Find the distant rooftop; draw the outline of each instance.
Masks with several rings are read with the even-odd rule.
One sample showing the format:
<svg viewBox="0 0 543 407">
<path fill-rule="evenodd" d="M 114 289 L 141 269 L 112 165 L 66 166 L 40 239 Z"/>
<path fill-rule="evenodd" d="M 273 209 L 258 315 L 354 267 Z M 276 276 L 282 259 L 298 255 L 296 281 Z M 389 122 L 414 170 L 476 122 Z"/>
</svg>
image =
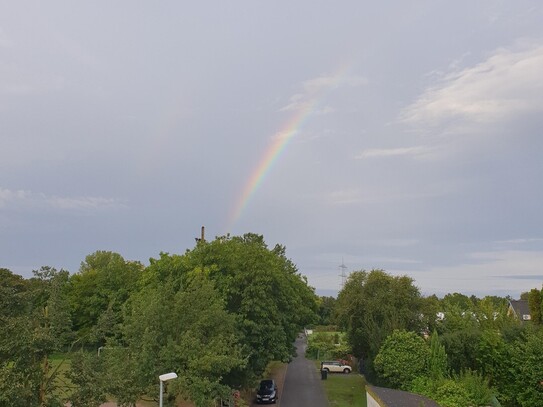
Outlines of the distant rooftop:
<svg viewBox="0 0 543 407">
<path fill-rule="evenodd" d="M 514 312 L 516 317 L 520 320 L 523 321 L 529 320 L 531 319 L 529 306 L 528 301 L 524 300 L 510 300 L 510 305 Z"/>
</svg>

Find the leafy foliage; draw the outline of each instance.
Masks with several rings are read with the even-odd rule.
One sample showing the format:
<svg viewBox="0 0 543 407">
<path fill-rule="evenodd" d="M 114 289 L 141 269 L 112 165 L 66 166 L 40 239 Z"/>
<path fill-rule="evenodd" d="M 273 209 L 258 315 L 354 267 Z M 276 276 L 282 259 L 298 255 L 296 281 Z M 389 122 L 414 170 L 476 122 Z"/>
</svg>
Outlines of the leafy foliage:
<svg viewBox="0 0 543 407">
<path fill-rule="evenodd" d="M 7 278 L 1 282 L 2 301 L 6 306 L 6 312 L 0 316 L 0 405 L 19 406 L 31 406 L 36 405 L 52 407 L 61 405 L 60 401 L 53 391 L 55 387 L 55 371 L 51 371 L 48 356 L 52 353 L 61 349 L 69 335 L 70 325 L 64 296 L 68 273 L 49 267 L 43 267 L 35 273 L 35 278 L 24 282 L 15 276 L 8 270 L 2 269 L 1 273 Z"/>
<path fill-rule="evenodd" d="M 539 328 L 537 329 L 527 329 L 523 336 L 522 336 L 508 346 L 510 360 L 510 364 L 508 368 L 511 383 L 507 399 L 515 402 L 522 407 L 533 407 L 540 406 L 543 399 L 543 387 L 542 383 L 543 373 L 543 330 Z"/>
<path fill-rule="evenodd" d="M 348 339 L 356 356 L 366 359 L 373 359 L 386 337 L 396 329 L 420 332 L 422 327 L 422 322 L 420 318 L 421 300 L 419 290 L 413 284 L 413 280 L 406 276 L 394 277 L 381 270 L 372 270 L 371 272 L 357 271 L 352 273 L 338 296 L 336 314 L 340 325 L 347 331 Z"/>
<path fill-rule="evenodd" d="M 268 248 L 262 236 L 253 234 L 246 234 L 240 237 L 220 237 L 211 242 L 200 242 L 193 251 L 187 252 L 183 259 L 186 268 L 190 270 L 203 269 L 215 283 L 226 302 L 226 309 L 236 316 L 236 325 L 240 335 L 243 355 L 248 361 L 248 366 L 226 377 L 227 382 L 250 385 L 261 375 L 270 360 L 290 360 L 294 352 L 293 343 L 298 333 L 303 326 L 317 321 L 317 298 L 304 277 L 299 274 L 294 264 L 285 256 L 285 247 L 277 245 L 272 249 Z"/>
<path fill-rule="evenodd" d="M 123 339 L 125 346 L 119 350 L 105 352 L 110 361 L 110 365 L 131 366 L 131 375 L 126 381 L 133 384 L 133 395 L 148 394 L 156 394 L 157 377 L 164 372 L 177 371 L 181 385 L 178 389 L 179 393 L 200 405 L 228 391 L 228 387 L 221 383 L 222 377 L 233 369 L 244 366 L 235 325 L 235 317 L 226 311 L 224 302 L 210 279 L 202 271 L 191 275 L 184 290 L 175 291 L 173 281 L 168 280 L 156 288 L 144 288 L 132 297 L 126 308 L 123 330 Z M 108 390 L 117 398 L 129 398 L 126 394 L 127 383 L 120 383 Z"/>
<path fill-rule="evenodd" d="M 349 345 L 345 341 L 342 334 L 341 336 L 338 332 L 314 332 L 308 339 L 308 345 L 306 351 L 306 356 L 313 358 L 317 357 L 321 359 L 325 358 L 330 359 L 347 359 L 349 354 L 351 353 Z"/>
<path fill-rule="evenodd" d="M 415 393 L 422 394 L 438 402 L 441 406 L 445 407 L 488 406 L 492 397 L 492 392 L 489 387 L 488 382 L 481 374 L 469 370 L 465 370 L 459 375 L 455 375 L 448 377 L 435 378 L 427 376 L 420 376 L 414 379 L 409 390 Z"/>
<path fill-rule="evenodd" d="M 117 253 L 106 251 L 98 251 L 86 257 L 85 261 L 81 263 L 80 271 L 72 276 L 71 281 L 70 300 L 72 311 L 74 327 L 80 339 L 84 339 L 87 343 L 91 343 L 96 347 L 104 344 L 105 336 L 115 335 L 115 331 L 109 332 L 103 332 L 104 325 L 102 320 L 101 331 L 97 333 L 97 328 L 103 313 L 107 312 L 120 315 L 122 307 L 136 287 L 139 277 L 144 267 L 138 262 L 125 261 L 123 257 Z"/>
<path fill-rule="evenodd" d="M 329 325 L 334 323 L 333 316 L 333 311 L 335 307 L 336 301 L 335 297 L 326 296 L 318 297 L 318 313 L 319 319 L 318 324 L 323 325 Z"/>
<path fill-rule="evenodd" d="M 431 352 L 428 346 L 422 338 L 414 333 L 405 331 L 395 330 L 384 342 L 374 361 L 375 370 L 379 375 L 388 384 L 395 388 L 408 389 L 415 378 L 424 374 L 428 369 Z"/>
<path fill-rule="evenodd" d="M 434 331 L 430 339 L 430 345 L 429 368 L 429 374 L 433 379 L 438 380 L 447 376 L 448 372 L 447 353 L 446 355 L 445 347 L 441 343 L 437 331 Z"/>
<path fill-rule="evenodd" d="M 543 311 L 543 292 L 534 287 L 529 293 L 528 298 L 528 302 L 530 310 L 531 319 L 534 324 L 540 325 L 543 323 L 543 319 L 542 315 Z"/>
<path fill-rule="evenodd" d="M 100 360 L 94 353 L 89 353 L 81 351 L 74 354 L 72 358 L 70 371 L 68 373 L 68 377 L 75 386 L 73 391 L 69 398 L 69 400 L 74 407 L 94 407 L 106 401 L 106 382 L 105 373 Z"/>
</svg>

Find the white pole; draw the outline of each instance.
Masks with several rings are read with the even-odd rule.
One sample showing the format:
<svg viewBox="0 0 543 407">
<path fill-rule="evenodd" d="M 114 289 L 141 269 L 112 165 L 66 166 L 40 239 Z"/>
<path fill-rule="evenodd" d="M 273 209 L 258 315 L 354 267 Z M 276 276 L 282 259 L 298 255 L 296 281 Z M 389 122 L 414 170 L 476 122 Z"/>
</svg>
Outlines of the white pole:
<svg viewBox="0 0 543 407">
<path fill-rule="evenodd" d="M 163 382 L 169 380 L 174 379 L 178 377 L 176 373 L 175 372 L 171 372 L 171 373 L 164 374 L 159 376 L 160 386 L 159 405 L 159 407 L 163 407 Z"/>
<path fill-rule="evenodd" d="M 163 407 L 163 382 L 164 381 L 160 380 L 160 390 L 159 403 L 159 407 Z"/>
</svg>

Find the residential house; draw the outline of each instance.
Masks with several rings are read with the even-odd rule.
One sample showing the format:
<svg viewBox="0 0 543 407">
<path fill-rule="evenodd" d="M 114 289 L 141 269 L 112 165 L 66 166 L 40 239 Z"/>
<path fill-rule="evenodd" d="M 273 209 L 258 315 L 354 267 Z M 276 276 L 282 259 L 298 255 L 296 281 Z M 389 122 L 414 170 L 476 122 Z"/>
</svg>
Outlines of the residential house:
<svg viewBox="0 0 543 407">
<path fill-rule="evenodd" d="M 523 322 L 530 321 L 531 319 L 530 311 L 528 301 L 524 300 L 509 300 L 508 315 L 511 315 Z"/>
</svg>

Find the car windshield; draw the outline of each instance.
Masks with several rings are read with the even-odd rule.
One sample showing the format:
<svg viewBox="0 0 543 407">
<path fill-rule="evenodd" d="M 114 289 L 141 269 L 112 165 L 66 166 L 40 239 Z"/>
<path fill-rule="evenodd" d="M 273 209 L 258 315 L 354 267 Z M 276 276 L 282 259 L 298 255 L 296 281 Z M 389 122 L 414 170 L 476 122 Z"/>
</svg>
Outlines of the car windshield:
<svg viewBox="0 0 543 407">
<path fill-rule="evenodd" d="M 270 390 L 274 388 L 273 383 L 271 380 L 267 380 L 265 381 L 261 381 L 260 385 L 260 389 L 263 390 Z"/>
</svg>

